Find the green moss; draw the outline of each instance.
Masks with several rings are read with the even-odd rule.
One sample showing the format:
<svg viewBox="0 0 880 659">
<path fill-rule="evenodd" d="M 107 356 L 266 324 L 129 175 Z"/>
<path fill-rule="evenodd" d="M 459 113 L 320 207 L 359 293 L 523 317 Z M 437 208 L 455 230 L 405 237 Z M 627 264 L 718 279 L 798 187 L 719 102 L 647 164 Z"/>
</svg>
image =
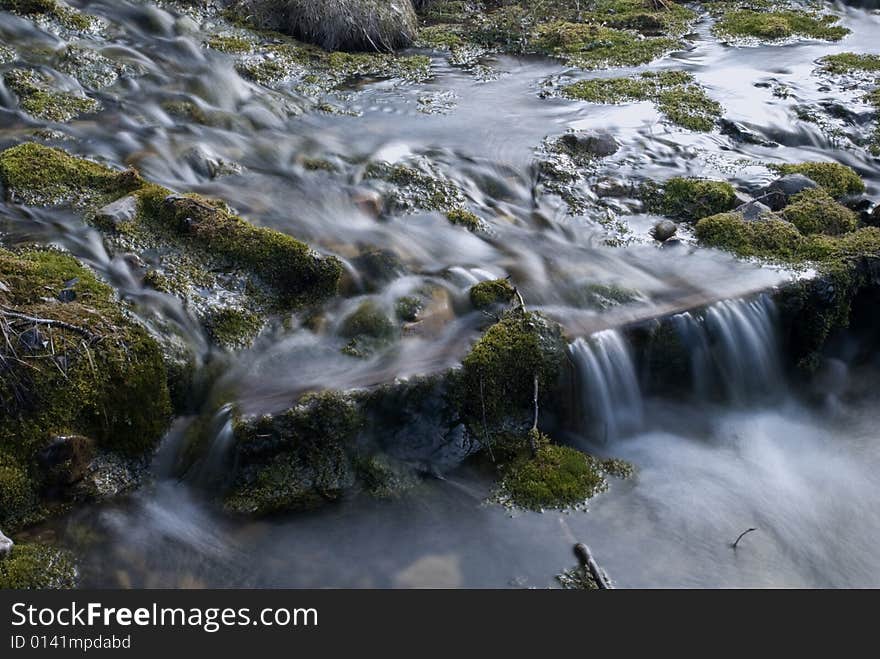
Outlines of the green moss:
<svg viewBox="0 0 880 659">
<path fill-rule="evenodd" d="M 778 164 L 770 165 L 769 168 L 783 174 L 802 174 L 814 181 L 828 192 L 832 197 L 839 198 L 847 195 L 863 193 L 865 189 L 864 183 L 860 176 L 850 167 L 834 162 L 806 162 L 797 164 Z"/>
<path fill-rule="evenodd" d="M 695 229 L 697 237 L 706 245 L 731 251 L 742 257 L 757 257 L 796 264 L 808 262 L 833 263 L 843 259 L 880 253 L 880 228 L 866 227 L 838 236 L 815 235 L 803 236 L 794 224 L 774 216 L 766 221 L 747 222 L 737 213 L 725 213 L 702 219 L 697 224 Z"/>
<path fill-rule="evenodd" d="M 577 290 L 570 298 L 573 304 L 605 310 L 616 306 L 633 303 L 643 298 L 638 291 L 615 285 L 592 283 Z"/>
<path fill-rule="evenodd" d="M 69 28 L 82 30 L 89 29 L 92 25 L 93 20 L 88 16 L 60 3 L 56 0 L 0 0 L 0 9 L 9 10 L 26 16 L 43 15 L 54 18 Z"/>
<path fill-rule="evenodd" d="M 22 467 L 20 461 L 10 456 L 0 453 L 0 528 L 8 530 L 18 527 L 32 515 L 39 504 L 37 485 L 30 476 L 27 469 Z"/>
<path fill-rule="evenodd" d="M 416 484 L 415 478 L 406 470 L 399 465 L 392 462 L 385 456 L 375 455 L 364 458 L 355 459 L 354 465 L 358 480 L 365 491 L 371 496 L 382 499 L 392 499 L 397 498 L 413 489 Z"/>
<path fill-rule="evenodd" d="M 608 487 L 598 462 L 594 458 L 572 448 L 551 444 L 546 436 L 539 436 L 538 449 L 535 456 L 523 455 L 504 468 L 501 483 L 502 493 L 517 507 L 539 511 L 545 509 L 566 509 L 582 505 L 590 498 Z"/>
<path fill-rule="evenodd" d="M 231 35 L 215 35 L 208 39 L 206 43 L 208 47 L 221 52 L 237 54 L 248 53 L 252 51 L 254 46 L 249 40 L 239 36 Z"/>
<path fill-rule="evenodd" d="M 470 299 L 473 306 L 478 309 L 484 309 L 499 304 L 507 304 L 514 298 L 514 287 L 507 278 L 481 282 L 471 287 L 469 294 Z"/>
<path fill-rule="evenodd" d="M 479 52 L 484 49 L 522 54 L 541 54 L 563 59 L 572 65 L 590 69 L 606 66 L 636 65 L 646 63 L 678 47 L 682 36 L 696 17 L 693 11 L 676 4 L 654 6 L 640 0 L 599 0 L 586 4 L 555 0 L 541 2 L 515 1 L 487 4 L 440 1 L 431 3 L 421 11 L 427 25 L 423 30 L 421 44 L 458 51 Z"/>
<path fill-rule="evenodd" d="M 616 29 L 599 25 L 557 21 L 539 25 L 531 42 L 531 49 L 538 53 L 564 58 L 570 65 L 588 69 L 602 68 L 610 65 L 617 66 L 635 66 L 647 63 L 681 46 L 681 42 L 675 39 L 660 37 L 646 38 L 633 31 Z"/>
<path fill-rule="evenodd" d="M 557 384 L 566 352 L 566 346 L 560 327 L 538 314 L 512 310 L 490 328 L 474 346 L 463 362 L 460 397 L 462 416 L 474 435 L 488 441 L 508 430 L 517 431 L 530 424 L 534 408 L 535 377 L 538 381 L 539 401 L 548 401 Z"/>
<path fill-rule="evenodd" d="M 821 189 L 815 188 L 806 190 L 793 196 L 789 204 L 781 213 L 783 218 L 796 226 L 800 233 L 805 235 L 812 234 L 840 235 L 855 230 L 859 219 L 854 212 L 835 201 L 828 193 Z"/>
<path fill-rule="evenodd" d="M 223 308 L 219 309 L 212 309 L 207 318 L 203 321 L 208 334 L 216 344 L 228 348 L 240 348 L 249 346 L 264 326 L 264 319 L 258 315 L 242 309 L 230 308 Z"/>
<path fill-rule="evenodd" d="M 689 73 L 681 71 L 663 71 L 659 72 L 646 72 L 637 77 L 619 78 L 603 78 L 580 81 L 563 88 L 563 94 L 569 98 L 596 103 L 618 103 L 634 101 L 652 101 L 666 118 L 674 124 L 696 131 L 711 131 L 722 114 L 722 108 L 718 103 L 710 99 Z"/>
<path fill-rule="evenodd" d="M 15 545 L 11 553 L 5 558 L 0 559 L 0 589 L 70 589 L 76 587 L 78 575 L 72 557 L 68 552 L 44 545 L 22 543 Z"/>
<path fill-rule="evenodd" d="M 14 69 L 4 73 L 4 81 L 8 89 L 18 96 L 21 109 L 35 118 L 57 122 L 65 122 L 79 115 L 97 111 L 101 105 L 93 99 L 52 89 L 50 85 L 51 79 L 34 71 L 23 69 Z"/>
<path fill-rule="evenodd" d="M 848 52 L 825 56 L 819 61 L 822 68 L 826 71 L 833 74 L 842 74 L 860 71 L 869 72 L 880 72 L 880 55 L 868 54 L 859 54 Z"/>
<path fill-rule="evenodd" d="M 723 14 L 712 30 L 722 37 L 747 38 L 755 38 L 768 41 L 784 39 L 795 36 L 834 41 L 839 40 L 851 32 L 847 28 L 834 25 L 838 18 L 829 14 L 822 15 L 807 10 L 755 11 L 748 9 L 737 9 Z"/>
<path fill-rule="evenodd" d="M 275 289 L 282 305 L 287 306 L 314 302 L 335 294 L 342 268 L 337 258 L 320 256 L 305 244 L 288 235 L 272 229 L 257 227 L 234 215 L 221 205 L 195 195 L 186 196 L 170 195 L 168 191 L 157 186 L 146 186 L 137 193 L 139 201 L 139 220 L 152 230 L 205 254 L 210 258 L 220 260 L 254 273 Z"/>
<path fill-rule="evenodd" d="M 25 143 L 0 152 L 0 179 L 9 192 L 26 202 L 34 204 L 72 202 L 103 197 L 117 198 L 142 186 L 143 182 L 135 172 L 114 170 L 95 162 L 73 156 L 61 150 L 34 143 Z"/>
<path fill-rule="evenodd" d="M 364 174 L 365 178 L 383 180 L 394 185 L 397 189 L 392 200 L 394 205 L 403 210 L 417 209 L 450 212 L 460 209 L 464 201 L 463 194 L 456 185 L 452 182 L 403 164 L 391 164 L 383 162 L 373 162 L 368 165 Z"/>
<path fill-rule="evenodd" d="M 170 407 L 166 373 L 159 348 L 146 332 L 128 317 L 109 288 L 67 254 L 54 251 L 29 251 L 14 253 L 0 250 L 0 277 L 10 291 L 0 295 L 0 303 L 17 314 L 66 324 L 57 326 L 46 322 L 33 323 L 8 315 L 0 320 L 7 324 L 7 336 L 25 336 L 17 347 L 7 344 L 5 351 L 15 349 L 16 359 L 5 362 L 11 365 L 0 384 L 0 405 L 4 413 L 0 426 L 0 449 L 27 462 L 55 435 L 85 435 L 107 450 L 137 454 L 153 447 L 168 426 Z M 59 305 L 52 298 L 64 287 L 75 292 L 75 300 Z"/>
<path fill-rule="evenodd" d="M 684 221 L 694 222 L 702 218 L 729 210 L 735 207 L 738 203 L 735 190 L 728 182 L 694 178 L 674 177 L 666 182 L 660 192 L 652 185 L 644 186 L 642 192 L 650 211 Z"/>
<path fill-rule="evenodd" d="M 470 231 L 477 232 L 483 228 L 483 224 L 479 217 L 469 211 L 460 208 L 449 211 L 445 214 L 448 221 L 454 225 L 464 227 Z"/>
<path fill-rule="evenodd" d="M 337 500 L 354 482 L 354 473 L 351 463 L 353 444 L 365 421 L 357 405 L 348 398 L 333 392 L 325 392 L 304 397 L 297 406 L 282 414 L 236 421 L 234 428 L 238 469 L 235 486 L 226 499 L 226 508 L 235 512 L 261 515 L 290 510 L 301 510 L 313 508 L 328 500 Z"/>
</svg>

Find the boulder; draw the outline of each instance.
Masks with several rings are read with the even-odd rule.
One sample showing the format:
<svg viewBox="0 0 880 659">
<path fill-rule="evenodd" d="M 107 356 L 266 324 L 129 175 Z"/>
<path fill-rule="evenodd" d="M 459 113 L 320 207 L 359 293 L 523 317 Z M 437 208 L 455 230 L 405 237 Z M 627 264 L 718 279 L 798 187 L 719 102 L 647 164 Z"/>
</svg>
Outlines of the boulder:
<svg viewBox="0 0 880 659">
<path fill-rule="evenodd" d="M 360 51 L 387 51 L 410 45 L 418 32 L 418 20 L 411 0 L 240 0 L 233 5 L 233 12 L 260 28 L 279 31 L 329 50 Z"/>
<path fill-rule="evenodd" d="M 759 201 L 751 201 L 738 206 L 733 211 L 742 215 L 743 219 L 750 222 L 755 221 L 759 221 L 767 214 L 771 213 L 772 209 L 767 205 Z"/>
<path fill-rule="evenodd" d="M 50 486 L 62 487 L 71 485 L 81 480 L 86 474 L 95 453 L 94 443 L 91 439 L 77 435 L 63 435 L 54 437 L 50 443 L 36 456 L 44 476 L 46 484 Z"/>
<path fill-rule="evenodd" d="M 777 179 L 758 192 L 756 199 L 768 206 L 771 210 L 776 211 L 780 210 L 786 206 L 791 197 L 805 190 L 818 187 L 817 183 L 803 174 L 788 174 Z"/>
<path fill-rule="evenodd" d="M 665 242 L 674 236 L 677 231 L 677 225 L 673 222 L 669 220 L 661 220 L 655 224 L 650 233 L 654 239 L 660 242 Z"/>
<path fill-rule="evenodd" d="M 620 145 L 610 133 L 598 131 L 594 132 L 566 133 L 558 139 L 558 148 L 575 158 L 588 159 L 609 157 L 619 151 Z"/>
</svg>

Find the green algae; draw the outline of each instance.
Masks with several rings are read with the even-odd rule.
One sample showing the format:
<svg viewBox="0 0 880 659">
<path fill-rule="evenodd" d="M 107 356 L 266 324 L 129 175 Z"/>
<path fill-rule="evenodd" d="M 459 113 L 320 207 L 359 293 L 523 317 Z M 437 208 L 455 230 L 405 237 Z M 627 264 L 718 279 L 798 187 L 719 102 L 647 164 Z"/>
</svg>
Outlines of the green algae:
<svg viewBox="0 0 880 659">
<path fill-rule="evenodd" d="M 56 0 L 0 0 L 0 9 L 7 10 L 26 16 L 44 15 L 59 21 L 63 25 L 71 29 L 86 30 L 92 27 L 94 19 Z"/>
<path fill-rule="evenodd" d="M 501 304 L 509 304 L 515 295 L 515 289 L 508 279 L 499 279 L 481 282 L 471 287 L 469 291 L 469 297 L 472 305 L 477 309 L 484 309 Z"/>
<path fill-rule="evenodd" d="M 51 79 L 44 75 L 28 69 L 13 69 L 4 73 L 4 81 L 8 89 L 17 95 L 21 109 L 28 114 L 38 119 L 57 122 L 65 122 L 83 114 L 94 112 L 100 109 L 100 104 L 93 99 L 57 90 L 51 87 Z"/>
<path fill-rule="evenodd" d="M 591 79 L 574 83 L 563 88 L 563 95 L 572 99 L 597 103 L 614 104 L 636 101 L 652 101 L 659 111 L 672 123 L 696 131 L 711 131 L 722 114 L 721 105 L 710 98 L 689 73 L 681 71 L 663 71 L 659 72 L 645 72 L 636 77 Z"/>
<path fill-rule="evenodd" d="M 9 556 L 0 559 L 0 589 L 16 590 L 21 589 L 71 589 L 77 587 L 78 575 L 72 557 L 68 552 L 50 546 L 31 543 L 15 544 Z"/>
<path fill-rule="evenodd" d="M 645 200 L 647 209 L 652 212 L 683 221 L 694 222 L 705 217 L 730 210 L 736 206 L 738 202 L 735 189 L 728 182 L 695 178 L 675 177 L 670 179 L 659 189 L 653 184 L 643 186 L 642 195 Z"/>
<path fill-rule="evenodd" d="M 232 308 L 213 309 L 203 321 L 206 330 L 215 344 L 230 349 L 242 348 L 250 345 L 266 324 L 264 318 L 259 315 L 244 309 Z"/>
<path fill-rule="evenodd" d="M 865 184 L 859 175 L 850 167 L 834 162 L 806 162 L 795 164 L 777 164 L 769 165 L 769 168 L 784 175 L 791 174 L 802 174 L 815 182 L 834 198 L 839 198 L 864 192 Z"/>
<path fill-rule="evenodd" d="M 363 357 L 388 344 L 396 337 L 397 329 L 385 312 L 373 300 L 368 300 L 359 305 L 357 309 L 343 320 L 339 330 L 339 335 L 350 340 L 343 351 L 350 356 Z"/>
</svg>

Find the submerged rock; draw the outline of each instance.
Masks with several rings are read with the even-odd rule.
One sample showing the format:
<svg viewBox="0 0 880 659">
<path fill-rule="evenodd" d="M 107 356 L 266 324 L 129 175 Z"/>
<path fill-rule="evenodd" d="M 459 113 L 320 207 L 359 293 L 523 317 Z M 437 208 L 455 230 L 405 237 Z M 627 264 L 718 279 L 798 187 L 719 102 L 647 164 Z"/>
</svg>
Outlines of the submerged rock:
<svg viewBox="0 0 880 659">
<path fill-rule="evenodd" d="M 411 0 L 240 0 L 231 7 L 233 12 L 260 28 L 279 31 L 329 50 L 359 51 L 392 50 L 410 45 L 418 32 L 418 21 Z"/>
<path fill-rule="evenodd" d="M 608 132 L 590 132 L 567 133 L 558 139 L 557 144 L 559 149 L 577 159 L 588 159 L 609 157 L 617 152 L 620 146 L 616 139 Z"/>
</svg>

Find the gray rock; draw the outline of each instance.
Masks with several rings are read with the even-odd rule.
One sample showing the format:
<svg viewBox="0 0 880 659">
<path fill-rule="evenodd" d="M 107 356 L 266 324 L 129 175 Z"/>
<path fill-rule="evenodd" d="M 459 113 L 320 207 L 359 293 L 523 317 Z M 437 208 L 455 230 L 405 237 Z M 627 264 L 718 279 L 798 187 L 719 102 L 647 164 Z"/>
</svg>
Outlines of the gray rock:
<svg viewBox="0 0 880 659">
<path fill-rule="evenodd" d="M 767 213 L 772 213 L 772 209 L 767 205 L 759 201 L 750 201 L 735 208 L 734 212 L 741 214 L 746 221 L 761 221 Z"/>
<path fill-rule="evenodd" d="M 655 224 L 651 231 L 651 234 L 654 239 L 660 242 L 665 242 L 674 236 L 677 231 L 677 225 L 673 222 L 669 220 L 661 220 Z"/>
<path fill-rule="evenodd" d="M 2 530 L 0 530 L 0 559 L 1 559 L 11 552 L 14 546 L 14 542 L 9 538 L 3 534 Z"/>
<path fill-rule="evenodd" d="M 880 204 L 878 204 L 873 210 L 870 215 L 869 219 L 866 223 L 872 226 L 880 226 Z"/>
<path fill-rule="evenodd" d="M 768 206 L 775 211 L 783 209 L 788 203 L 790 198 L 794 195 L 804 190 L 818 187 L 818 185 L 811 179 L 801 174 L 788 174 L 772 182 L 766 187 L 761 190 L 756 196 L 756 200 L 760 201 Z"/>
<path fill-rule="evenodd" d="M 98 225 L 113 229 L 124 223 L 134 220 L 137 214 L 137 199 L 132 194 L 115 201 L 100 209 L 97 213 L 95 219 Z"/>
<path fill-rule="evenodd" d="M 283 32 L 328 50 L 364 51 L 391 50 L 410 45 L 418 32 L 418 20 L 411 0 L 238 0 L 232 7 L 233 12 L 262 28 Z"/>
<path fill-rule="evenodd" d="M 617 152 L 621 146 L 610 133 L 596 131 L 598 132 L 589 132 L 567 133 L 560 137 L 558 141 L 559 148 L 573 157 L 584 159 L 602 158 L 610 156 Z"/>
</svg>

